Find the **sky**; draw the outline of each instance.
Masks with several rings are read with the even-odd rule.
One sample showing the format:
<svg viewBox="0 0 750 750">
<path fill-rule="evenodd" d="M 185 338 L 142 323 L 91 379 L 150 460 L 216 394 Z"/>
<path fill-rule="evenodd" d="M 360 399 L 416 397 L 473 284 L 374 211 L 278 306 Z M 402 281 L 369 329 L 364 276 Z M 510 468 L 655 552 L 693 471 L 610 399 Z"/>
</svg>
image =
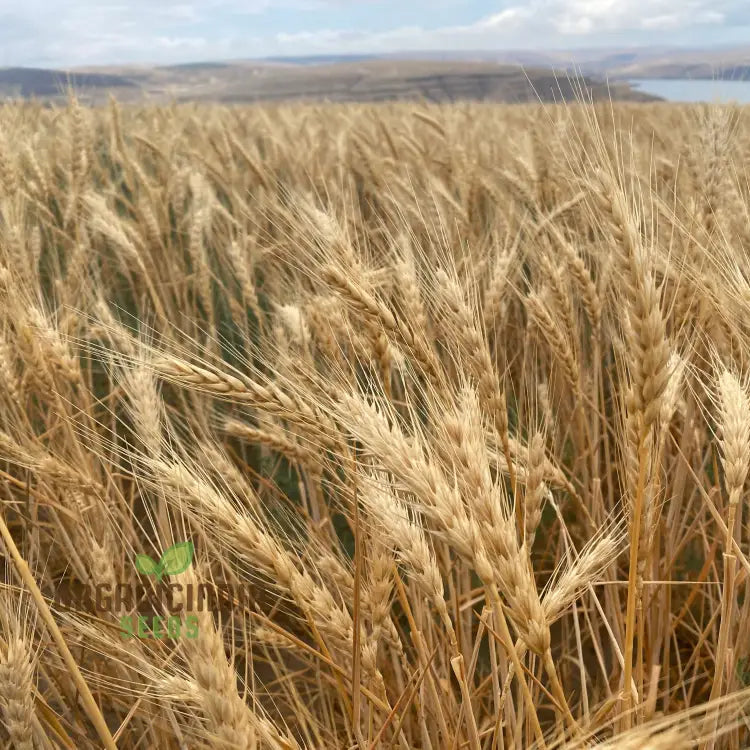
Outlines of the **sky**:
<svg viewBox="0 0 750 750">
<path fill-rule="evenodd" d="M 558 49 L 668 45 L 707 47 L 745 43 L 750 37 L 750 2 L 743 0 L 463 0 L 205 0 L 199 3 L 188 0 L 11 0 L 0 0 L 0 66 L 70 67 L 84 65 L 135 63 L 156 64 L 279 56 L 380 53 L 397 51 Z"/>
</svg>

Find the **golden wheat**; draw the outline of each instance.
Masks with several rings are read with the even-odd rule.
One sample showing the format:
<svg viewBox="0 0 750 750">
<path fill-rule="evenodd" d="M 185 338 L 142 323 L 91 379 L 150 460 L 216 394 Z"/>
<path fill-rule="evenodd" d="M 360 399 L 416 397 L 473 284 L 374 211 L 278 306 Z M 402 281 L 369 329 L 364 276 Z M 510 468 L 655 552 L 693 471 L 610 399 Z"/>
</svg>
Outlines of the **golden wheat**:
<svg viewBox="0 0 750 750">
<path fill-rule="evenodd" d="M 750 457 L 750 296 L 746 114 L 736 106 L 622 105 L 287 105 L 237 108 L 203 105 L 82 107 L 73 95 L 65 108 L 6 103 L 0 110 L 0 475 L 3 588 L 0 598 L 0 744 L 19 747 L 470 748 L 744 748 L 750 743 L 750 529 L 743 505 Z"/>
</svg>

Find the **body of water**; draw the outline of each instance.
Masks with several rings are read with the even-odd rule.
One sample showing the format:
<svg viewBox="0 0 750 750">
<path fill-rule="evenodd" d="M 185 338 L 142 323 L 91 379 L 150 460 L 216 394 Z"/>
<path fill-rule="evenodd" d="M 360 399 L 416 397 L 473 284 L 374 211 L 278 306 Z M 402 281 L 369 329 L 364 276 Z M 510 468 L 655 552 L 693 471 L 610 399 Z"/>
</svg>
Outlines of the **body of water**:
<svg viewBox="0 0 750 750">
<path fill-rule="evenodd" d="M 734 81 L 730 80 L 650 79 L 635 79 L 628 81 L 632 86 L 643 92 L 661 97 L 669 101 L 682 102 L 696 102 L 735 101 L 741 104 L 750 103 L 750 80 Z"/>
</svg>

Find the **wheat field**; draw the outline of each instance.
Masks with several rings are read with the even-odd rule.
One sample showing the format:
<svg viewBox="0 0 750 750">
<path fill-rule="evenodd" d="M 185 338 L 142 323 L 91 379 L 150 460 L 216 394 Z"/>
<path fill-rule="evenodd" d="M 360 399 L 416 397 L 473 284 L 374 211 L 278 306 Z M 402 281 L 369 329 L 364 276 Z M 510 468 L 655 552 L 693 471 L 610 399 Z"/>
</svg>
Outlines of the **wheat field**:
<svg viewBox="0 0 750 750">
<path fill-rule="evenodd" d="M 82 107 L 72 95 L 66 107 L 6 103 L 0 114 L 0 741 L 14 748 L 404 748 L 486 750 L 516 748 L 743 748 L 750 744 L 750 525 L 744 505 L 750 450 L 750 183 L 750 134 L 744 110 L 733 106 L 589 104 L 504 106 L 473 104 L 289 105 L 227 108 L 203 105 Z"/>
</svg>

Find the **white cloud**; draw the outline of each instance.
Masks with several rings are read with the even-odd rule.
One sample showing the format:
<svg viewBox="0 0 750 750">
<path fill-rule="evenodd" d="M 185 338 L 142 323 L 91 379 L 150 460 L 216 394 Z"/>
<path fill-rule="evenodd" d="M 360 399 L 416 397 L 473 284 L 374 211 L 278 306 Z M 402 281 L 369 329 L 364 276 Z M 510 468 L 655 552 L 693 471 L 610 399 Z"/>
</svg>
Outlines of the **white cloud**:
<svg viewBox="0 0 750 750">
<path fill-rule="evenodd" d="M 401 24 L 396 13 L 390 29 L 374 32 L 365 19 L 355 26 L 348 18 L 370 19 L 372 26 L 382 27 L 383 9 L 395 7 L 387 0 L 356 0 L 359 12 L 352 15 L 353 2 L 344 0 L 157 0 L 75 0 L 53 5 L 50 0 L 25 0 L 21 3 L 0 0 L 0 65 L 76 65 L 127 61 L 169 62 L 228 57 L 258 57 L 268 55 L 300 55 L 320 53 L 358 53 L 406 50 L 541 48 L 637 43 L 666 44 L 676 40 L 705 42 L 740 33 L 742 27 L 750 25 L 750 7 L 746 0 L 497 0 L 497 10 L 481 18 L 439 28 L 428 28 L 437 0 L 415 0 L 409 9 L 424 8 L 424 24 Z M 325 21 L 304 31 L 294 27 L 279 31 L 279 9 L 292 15 L 297 9 L 313 19 L 318 11 Z M 458 7 L 458 0 L 440 0 L 443 4 Z"/>
<path fill-rule="evenodd" d="M 695 30 L 707 27 L 722 27 L 730 12 L 744 11 L 750 24 L 750 14 L 741 0 L 530 0 L 524 5 L 513 5 L 471 23 L 434 29 L 410 26 L 374 33 L 353 30 L 327 29 L 294 34 L 278 34 L 275 39 L 281 53 L 298 54 L 300 46 L 308 46 L 311 51 L 359 52 L 393 50 L 486 49 L 580 46 L 594 45 L 616 39 L 620 45 L 629 38 L 635 43 L 649 41 L 659 44 L 668 44 L 671 40 L 663 36 L 664 32 L 691 34 Z"/>
<path fill-rule="evenodd" d="M 508 27 L 515 24 L 519 24 L 530 19 L 532 12 L 529 8 L 525 8 L 520 6 L 514 6 L 505 9 L 502 11 L 482 19 L 473 26 L 479 29 L 490 29 L 495 28 Z"/>
<path fill-rule="evenodd" d="M 705 24 L 721 24 L 726 16 L 720 10 L 716 10 L 717 6 L 733 4 L 703 0 L 631 0 L 624 2 L 620 0 L 537 0 L 536 5 L 540 14 L 544 13 L 551 19 L 554 27 L 562 34 L 587 34 L 605 31 L 625 31 L 643 29 L 659 29 L 672 30 L 691 27 L 699 27 Z"/>
</svg>

